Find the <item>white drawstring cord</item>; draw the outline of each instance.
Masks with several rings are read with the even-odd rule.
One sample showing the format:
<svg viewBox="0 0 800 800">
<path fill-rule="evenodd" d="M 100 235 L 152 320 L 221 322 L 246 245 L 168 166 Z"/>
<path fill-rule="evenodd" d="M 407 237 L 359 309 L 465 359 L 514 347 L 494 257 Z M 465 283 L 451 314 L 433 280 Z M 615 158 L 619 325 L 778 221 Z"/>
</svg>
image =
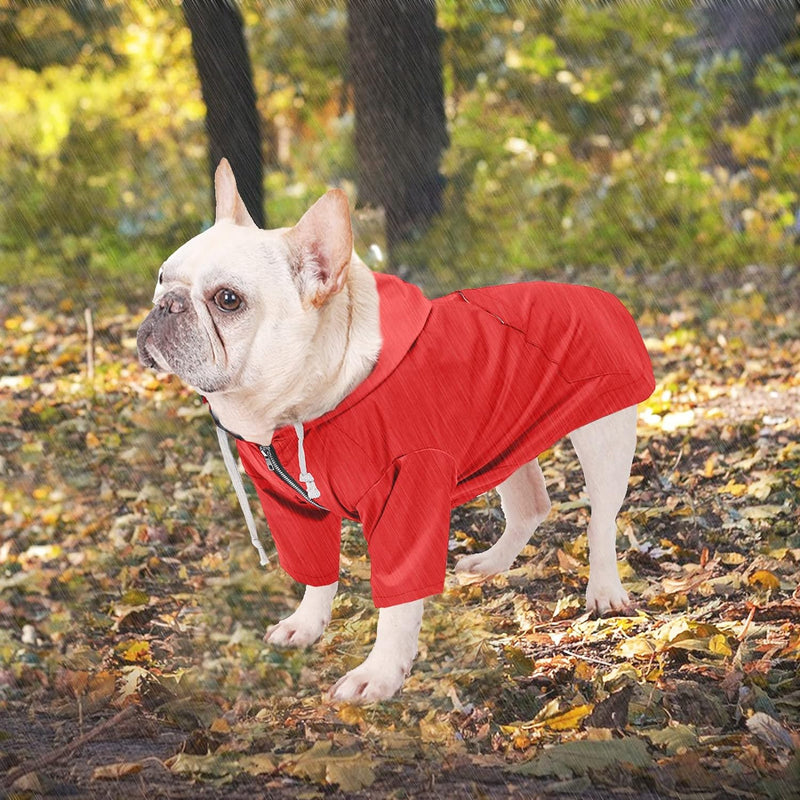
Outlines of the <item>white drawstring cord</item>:
<svg viewBox="0 0 800 800">
<path fill-rule="evenodd" d="M 306 461 L 303 444 L 304 440 L 304 430 L 301 422 L 293 425 L 298 438 L 298 458 L 300 471 L 299 480 L 306 484 L 307 492 L 309 498 L 314 500 L 320 497 L 320 493 L 316 485 L 312 474 L 307 471 Z"/>
<path fill-rule="evenodd" d="M 230 447 L 227 433 L 220 426 L 215 426 L 218 440 L 224 463 L 233 486 L 248 528 L 251 542 L 258 552 L 261 566 L 267 565 L 269 560 L 257 533 L 254 520 L 239 471 Z"/>
</svg>

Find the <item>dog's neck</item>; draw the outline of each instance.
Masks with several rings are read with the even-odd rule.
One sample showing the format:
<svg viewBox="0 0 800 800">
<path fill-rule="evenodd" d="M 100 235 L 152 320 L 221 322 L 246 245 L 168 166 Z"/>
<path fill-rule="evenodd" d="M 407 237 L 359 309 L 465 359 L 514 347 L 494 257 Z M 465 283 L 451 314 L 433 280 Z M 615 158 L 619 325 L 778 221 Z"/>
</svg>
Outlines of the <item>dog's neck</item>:
<svg viewBox="0 0 800 800">
<path fill-rule="evenodd" d="M 263 445 L 269 444 L 275 430 L 289 424 L 301 423 L 318 418 L 334 408 L 359 384 L 368 376 L 377 361 L 381 346 L 378 294 L 373 274 L 354 253 L 345 287 L 320 308 L 318 325 L 311 342 L 308 359 L 296 381 L 285 389 L 279 398 L 270 397 L 269 387 L 254 385 L 245 390 L 229 391 L 209 394 L 207 398 L 216 417 L 227 430 L 247 440 Z"/>
</svg>

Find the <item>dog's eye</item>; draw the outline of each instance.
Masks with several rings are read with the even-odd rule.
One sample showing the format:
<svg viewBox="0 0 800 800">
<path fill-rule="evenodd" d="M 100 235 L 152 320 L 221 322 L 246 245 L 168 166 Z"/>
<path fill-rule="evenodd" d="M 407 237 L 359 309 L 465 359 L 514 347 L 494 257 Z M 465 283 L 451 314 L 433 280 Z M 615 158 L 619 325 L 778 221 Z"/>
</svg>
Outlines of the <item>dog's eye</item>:
<svg viewBox="0 0 800 800">
<path fill-rule="evenodd" d="M 242 302 L 240 297 L 233 291 L 224 287 L 218 291 L 214 296 L 214 301 L 218 308 L 224 311 L 230 312 L 236 310 L 240 307 Z"/>
</svg>

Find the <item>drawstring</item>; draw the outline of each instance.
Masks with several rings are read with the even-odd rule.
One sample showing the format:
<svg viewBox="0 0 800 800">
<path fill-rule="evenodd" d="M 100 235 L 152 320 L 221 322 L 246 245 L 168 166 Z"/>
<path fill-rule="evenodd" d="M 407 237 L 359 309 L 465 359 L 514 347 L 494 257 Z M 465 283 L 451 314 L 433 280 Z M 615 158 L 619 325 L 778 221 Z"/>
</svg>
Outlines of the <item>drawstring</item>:
<svg viewBox="0 0 800 800">
<path fill-rule="evenodd" d="M 225 466 L 234 489 L 242 512 L 246 522 L 251 542 L 258 552 L 261 566 L 267 565 L 269 561 L 263 546 L 258 537 L 252 512 L 245 491 L 242 479 L 232 452 L 228 438 L 228 432 L 221 426 L 212 410 L 211 414 L 214 420 L 219 445 Z M 302 424 L 294 424 L 298 440 L 298 459 L 300 472 L 299 480 L 306 484 L 308 498 L 313 501 L 320 497 L 320 493 L 316 485 L 312 474 L 307 471 L 307 467 L 304 449 L 304 430 Z M 202 401 L 207 402 L 204 397 Z"/>
<path fill-rule="evenodd" d="M 307 492 L 309 498 L 314 500 L 320 497 L 320 493 L 316 485 L 312 474 L 307 471 L 306 461 L 303 444 L 304 440 L 304 430 L 301 422 L 294 425 L 298 440 L 298 459 L 300 471 L 299 480 L 306 484 Z"/>
<path fill-rule="evenodd" d="M 263 546 L 258 537 L 253 516 L 247 499 L 242 479 L 233 456 L 226 431 L 217 425 L 216 430 L 218 440 L 224 463 L 233 486 L 249 531 L 251 542 L 258 552 L 261 566 L 267 565 L 269 561 Z"/>
</svg>

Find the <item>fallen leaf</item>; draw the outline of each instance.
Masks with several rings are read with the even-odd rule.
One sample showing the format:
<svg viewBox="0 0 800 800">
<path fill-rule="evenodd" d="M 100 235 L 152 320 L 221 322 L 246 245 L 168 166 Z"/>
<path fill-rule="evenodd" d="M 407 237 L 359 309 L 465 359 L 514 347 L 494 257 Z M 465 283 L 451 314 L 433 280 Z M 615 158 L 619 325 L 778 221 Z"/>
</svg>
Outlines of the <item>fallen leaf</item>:
<svg viewBox="0 0 800 800">
<path fill-rule="evenodd" d="M 337 714 L 342 721 L 343 722 L 348 725 L 357 725 L 364 721 L 364 712 L 362 707 L 352 704 L 344 704 L 338 709 Z"/>
<path fill-rule="evenodd" d="M 766 504 L 765 505 L 751 506 L 739 509 L 737 509 L 739 514 L 746 519 L 753 521 L 761 521 L 770 520 L 782 514 L 786 510 L 782 505 Z"/>
<path fill-rule="evenodd" d="M 591 713 L 584 721 L 586 725 L 598 728 L 607 728 L 624 729 L 628 722 L 628 713 L 630 701 L 634 690 L 633 685 L 628 685 L 610 695 L 595 706 Z"/>
<path fill-rule="evenodd" d="M 791 753 L 795 748 L 792 738 L 787 730 L 775 719 L 762 711 L 758 711 L 746 720 L 747 728 L 771 749 L 777 752 Z"/>
<path fill-rule="evenodd" d="M 327 761 L 332 748 L 332 742 L 328 740 L 322 740 L 314 743 L 310 749 L 290 758 L 279 766 L 284 773 L 318 783 L 324 783 L 327 770 Z"/>
<path fill-rule="evenodd" d="M 151 661 L 150 643 L 145 640 L 133 642 L 122 649 L 120 654 L 124 660 L 131 662 L 147 662 Z"/>
<path fill-rule="evenodd" d="M 337 785 L 340 791 L 346 794 L 357 792 L 373 783 L 375 779 L 375 771 L 370 757 L 362 752 L 348 757 L 343 756 L 330 758 L 326 764 L 326 783 L 330 785 Z"/>
<path fill-rule="evenodd" d="M 451 741 L 454 736 L 454 730 L 449 720 L 438 717 L 435 711 L 431 711 L 423 718 L 419 722 L 419 727 L 421 740 L 425 742 L 443 744 Z"/>
<path fill-rule="evenodd" d="M 138 762 L 121 762 L 112 764 L 98 766 L 93 770 L 91 780 L 102 780 L 100 779 L 115 780 L 130 775 L 138 773 L 142 770 L 143 765 Z"/>
<path fill-rule="evenodd" d="M 737 483 L 734 479 L 730 479 L 724 486 L 720 487 L 718 491 L 732 495 L 734 497 L 742 497 L 747 491 L 747 484 Z"/>
<path fill-rule="evenodd" d="M 761 569 L 754 572 L 748 577 L 748 581 L 751 586 L 757 586 L 766 589 L 775 590 L 780 588 L 780 581 L 771 571 Z"/>
<path fill-rule="evenodd" d="M 559 714 L 550 717 L 542 721 L 543 725 L 552 730 L 573 730 L 579 727 L 582 721 L 592 712 L 593 706 L 588 704 L 581 704 Z"/>
<path fill-rule="evenodd" d="M 513 767 L 509 771 L 518 774 L 541 777 L 552 776 L 563 779 L 584 775 L 590 772 L 597 772 L 621 764 L 629 765 L 635 768 L 646 769 L 652 762 L 646 743 L 642 740 L 631 736 L 624 739 L 605 741 L 577 741 L 560 744 L 545 750 L 533 759 Z"/>
<path fill-rule="evenodd" d="M 170 771 L 179 774 L 217 778 L 231 778 L 238 768 L 234 759 L 211 754 L 205 755 L 196 755 L 184 753 L 179 753 L 164 762 Z"/>
<path fill-rule="evenodd" d="M 269 753 L 258 753 L 239 757 L 238 763 L 242 770 L 252 775 L 270 774 L 276 771 L 278 764 L 277 759 Z"/>
<path fill-rule="evenodd" d="M 673 721 L 666 727 L 662 729 L 643 732 L 653 744 L 664 747 L 668 755 L 673 755 L 692 748 L 697 744 L 697 734 L 694 726 L 678 723 Z"/>
</svg>

